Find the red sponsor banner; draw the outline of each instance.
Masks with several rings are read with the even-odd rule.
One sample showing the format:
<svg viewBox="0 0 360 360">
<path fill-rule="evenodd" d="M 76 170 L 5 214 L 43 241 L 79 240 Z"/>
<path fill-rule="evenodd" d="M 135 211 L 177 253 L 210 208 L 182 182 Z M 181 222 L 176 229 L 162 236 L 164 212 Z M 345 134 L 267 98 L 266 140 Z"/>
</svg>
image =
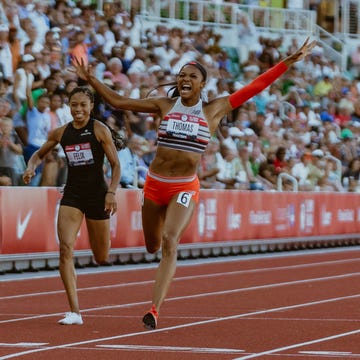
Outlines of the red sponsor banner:
<svg viewBox="0 0 360 360">
<path fill-rule="evenodd" d="M 235 240 L 248 240 L 252 239 L 263 240 L 274 238 L 304 237 L 343 234 L 352 234 L 360 232 L 360 194 L 355 193 L 287 192 L 260 192 L 221 190 L 202 190 L 197 211 L 193 220 L 183 237 L 182 243 L 200 241 L 205 242 Z"/>
<path fill-rule="evenodd" d="M 13 188 L 5 187 L 0 189 L 2 227 L 1 230 L 1 245 L 2 253 L 42 252 L 47 251 L 47 239 L 52 236 L 53 232 L 51 229 L 54 222 L 53 217 L 49 216 L 48 209 L 47 190 L 40 188 Z"/>
<path fill-rule="evenodd" d="M 360 194 L 354 193 L 274 192 L 241 191 L 229 190 L 201 190 L 200 200 L 191 222 L 181 239 L 181 243 L 190 243 L 241 240 L 279 238 L 319 236 L 341 234 L 352 234 L 360 232 Z M 12 187 L 1 187 L 0 192 L 0 204 L 1 208 L 0 221 L 0 253 L 7 254 L 58 251 L 57 224 L 57 217 L 61 196 L 56 188 Z M 112 248 L 124 248 L 144 246 L 141 219 L 142 192 L 138 190 L 119 189 L 117 193 L 118 209 L 116 215 L 111 217 L 110 227 Z M 84 220 L 77 237 L 75 250 L 89 249 L 88 236 Z"/>
<path fill-rule="evenodd" d="M 113 248 L 133 247 L 144 246 L 144 243 L 142 229 L 141 210 L 142 198 L 142 191 L 127 189 L 122 189 L 117 191 L 117 197 L 118 209 L 116 215 L 111 218 L 112 237 L 111 239 Z"/>
</svg>

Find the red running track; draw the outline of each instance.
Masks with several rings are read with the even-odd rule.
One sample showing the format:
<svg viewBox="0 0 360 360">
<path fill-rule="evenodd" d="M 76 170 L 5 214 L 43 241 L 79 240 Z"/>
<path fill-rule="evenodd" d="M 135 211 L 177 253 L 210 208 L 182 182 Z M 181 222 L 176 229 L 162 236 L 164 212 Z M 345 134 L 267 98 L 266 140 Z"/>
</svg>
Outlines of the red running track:
<svg viewBox="0 0 360 360">
<path fill-rule="evenodd" d="M 67 309 L 65 294 L 57 272 L 51 274 L 31 273 L 26 280 L 18 279 L 19 275 L 4 275 L 0 279 L 1 292 L 0 297 L 0 359 L 67 359 L 132 359 L 180 360 L 245 359 L 360 359 L 360 247 L 353 247 L 318 251 L 281 253 L 218 259 L 207 259 L 205 264 L 179 263 L 176 277 L 161 311 L 158 330 L 148 332 L 142 328 L 141 319 L 144 311 L 149 309 L 155 266 L 136 266 L 129 270 L 124 267 L 98 268 L 91 274 L 78 274 L 79 295 L 84 325 L 62 326 L 56 323 Z"/>
</svg>

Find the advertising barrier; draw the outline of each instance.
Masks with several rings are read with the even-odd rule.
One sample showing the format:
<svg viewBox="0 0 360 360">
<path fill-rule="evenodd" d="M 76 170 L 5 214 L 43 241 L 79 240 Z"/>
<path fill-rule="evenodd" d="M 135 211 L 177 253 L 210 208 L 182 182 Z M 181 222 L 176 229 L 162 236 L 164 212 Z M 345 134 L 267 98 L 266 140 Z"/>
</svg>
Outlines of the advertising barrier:
<svg viewBox="0 0 360 360">
<path fill-rule="evenodd" d="M 192 221 L 181 240 L 181 244 L 235 241 L 254 239 L 266 241 L 271 238 L 297 238 L 317 236 L 355 234 L 360 234 L 360 194 L 356 193 L 294 192 L 272 192 L 225 190 L 201 190 L 200 200 Z M 61 195 L 56 188 L 2 187 L 0 191 L 0 254 L 40 253 L 58 251 L 58 240 L 56 232 L 57 214 Z M 118 213 L 111 218 L 111 248 L 128 248 L 144 246 L 141 222 L 141 210 L 142 194 L 141 190 L 117 189 Z M 75 250 L 89 250 L 85 221 L 78 234 Z"/>
</svg>

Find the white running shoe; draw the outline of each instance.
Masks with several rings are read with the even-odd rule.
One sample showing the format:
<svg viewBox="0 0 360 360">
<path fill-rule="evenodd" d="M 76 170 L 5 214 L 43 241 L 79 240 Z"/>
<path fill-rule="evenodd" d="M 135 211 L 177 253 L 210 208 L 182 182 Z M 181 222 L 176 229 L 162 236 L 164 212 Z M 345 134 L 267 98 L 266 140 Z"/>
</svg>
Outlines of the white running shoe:
<svg viewBox="0 0 360 360">
<path fill-rule="evenodd" d="M 67 312 L 64 318 L 58 321 L 59 324 L 64 325 L 82 325 L 83 323 L 83 321 L 81 315 L 73 312 Z"/>
</svg>

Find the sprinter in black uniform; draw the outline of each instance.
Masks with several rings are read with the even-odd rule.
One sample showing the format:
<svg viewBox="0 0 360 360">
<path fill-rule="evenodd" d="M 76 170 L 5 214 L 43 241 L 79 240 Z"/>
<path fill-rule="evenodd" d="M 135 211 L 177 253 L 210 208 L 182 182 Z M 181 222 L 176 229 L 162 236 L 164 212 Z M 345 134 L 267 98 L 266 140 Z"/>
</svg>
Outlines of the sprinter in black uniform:
<svg viewBox="0 0 360 360">
<path fill-rule="evenodd" d="M 96 262 L 100 264 L 107 261 L 110 244 L 110 224 L 109 217 L 116 212 L 117 206 L 115 196 L 116 190 L 120 180 L 120 166 L 112 134 L 109 128 L 101 122 L 90 117 L 94 104 L 93 95 L 88 87 L 77 87 L 70 93 L 69 102 L 73 121 L 56 129 L 48 135 L 48 140 L 32 156 L 23 175 L 24 182 L 28 184 L 47 153 L 60 143 L 66 155 L 68 167 L 68 176 L 60 206 L 58 217 L 58 234 L 60 242 L 60 273 L 68 298 L 70 310 L 59 323 L 64 325 L 79 324 L 83 323 L 80 311 L 76 287 L 76 275 L 73 260 L 73 249 L 84 215 L 86 220 L 90 245 Z M 112 174 L 109 186 L 105 181 L 103 168 L 105 154 L 111 166 Z"/>
</svg>

